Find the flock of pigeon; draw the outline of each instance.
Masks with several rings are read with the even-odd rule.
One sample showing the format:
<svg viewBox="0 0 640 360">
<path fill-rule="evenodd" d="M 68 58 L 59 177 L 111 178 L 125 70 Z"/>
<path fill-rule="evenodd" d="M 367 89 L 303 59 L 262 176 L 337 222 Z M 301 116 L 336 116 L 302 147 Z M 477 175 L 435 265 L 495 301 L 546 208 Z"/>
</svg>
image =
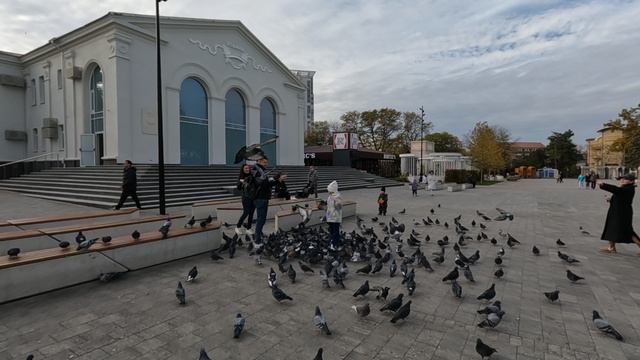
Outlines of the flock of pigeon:
<svg viewBox="0 0 640 360">
<path fill-rule="evenodd" d="M 406 300 L 406 296 L 413 298 L 416 294 L 416 273 L 423 271 L 430 273 L 435 272 L 422 246 L 433 241 L 429 235 L 422 235 L 416 229 L 421 227 L 425 230 L 438 226 L 455 231 L 456 240 L 450 239 L 448 235 L 434 241 L 439 251 L 432 252 L 430 257 L 437 267 L 446 266 L 445 254 L 451 245 L 453 250 L 453 269 L 442 278 L 442 282 L 450 284 L 452 296 L 462 299 L 463 288 L 459 280 L 461 272 L 467 282 L 476 282 L 471 268 L 481 260 L 480 251 L 476 250 L 468 257 L 463 250 L 475 242 L 488 241 L 498 249 L 493 261 L 498 269 L 493 273 L 497 280 L 506 275 L 502 265 L 508 251 L 515 251 L 523 245 L 513 235 L 499 230 L 495 238 L 488 235 L 488 222 L 514 220 L 514 214 L 498 208 L 498 215 L 492 218 L 477 210 L 478 222 L 474 218 L 468 227 L 462 224 L 462 214 L 452 219 L 451 223 L 436 218 L 436 210 L 431 209 L 424 219 L 413 220 L 413 229 L 409 232 L 406 225 L 392 216 L 390 221 L 383 221 L 381 217 L 372 217 L 370 221 L 356 217 L 356 230 L 341 233 L 345 244 L 339 249 L 331 250 L 329 233 L 322 227 L 305 227 L 305 216 L 299 226 L 289 231 L 278 231 L 267 236 L 263 247 L 255 247 L 250 235 L 229 237 L 223 233 L 223 245 L 210 253 L 212 261 L 224 260 L 220 253 L 226 253 L 229 258 L 234 258 L 238 248 L 246 248 L 251 256 L 257 255 L 274 261 L 282 277 L 286 277 L 291 286 L 295 286 L 297 275 L 296 267 L 309 276 L 317 274 L 312 266 L 322 267 L 318 271 L 321 287 L 347 289 L 344 282 L 351 272 L 347 263 L 358 264 L 352 277 L 369 276 L 387 271 L 391 278 L 398 277 L 400 282 L 396 297 L 388 298 L 392 289 L 386 286 L 372 286 L 367 278 L 353 293 L 354 298 L 367 300 L 371 293 L 381 305 L 378 311 L 390 314 L 390 324 L 404 321 L 410 316 L 412 300 Z M 475 298 L 485 304 L 478 312 L 484 319 L 476 325 L 481 328 L 497 328 L 506 313 L 501 302 L 496 299 L 495 283 Z M 276 302 L 295 301 L 281 287 L 278 272 L 271 267 L 267 275 L 267 284 Z M 623 336 L 594 309 L 592 322 L 597 329 L 623 342 Z M 332 334 L 328 321 L 318 305 L 314 307 L 312 323 L 322 335 L 328 336 Z M 475 349 L 482 359 L 490 358 L 497 350 L 477 337 Z M 242 335 L 246 320 L 239 312 L 233 320 L 233 337 L 239 339 Z M 559 238 L 556 242 L 558 257 L 569 265 L 580 261 L 559 249 L 567 247 Z M 367 317 L 371 312 L 371 303 L 366 303 L 351 306 L 358 317 Z M 187 293 L 180 280 L 174 293 L 179 303 L 184 306 L 187 302 Z M 88 248 L 98 239 L 87 240 L 80 232 L 76 239 L 79 249 Z M 551 302 L 559 301 L 560 294 L 558 289 L 542 293 Z M 199 271 L 195 265 L 187 274 L 186 282 L 195 282 Z M 167 219 L 158 231 L 167 238 L 171 227 L 171 220 Z M 585 279 L 570 270 L 566 270 L 567 279 L 573 283 Z M 323 349 L 319 348 L 313 360 L 323 360 Z M 109 281 L 119 274 L 104 274 L 100 280 Z M 199 360 L 210 359 L 205 349 L 201 349 Z M 540 250 L 533 244 L 531 256 L 540 256 Z M 205 228 L 212 220 L 210 216 L 199 224 Z M 197 221 L 192 217 L 184 227 L 193 227 Z M 140 235 L 136 230 L 131 236 L 138 240 Z M 475 238 L 470 235 L 472 229 L 478 233 Z M 111 239 L 106 237 L 101 240 L 107 242 Z M 399 214 L 406 215 L 404 208 Z"/>
</svg>

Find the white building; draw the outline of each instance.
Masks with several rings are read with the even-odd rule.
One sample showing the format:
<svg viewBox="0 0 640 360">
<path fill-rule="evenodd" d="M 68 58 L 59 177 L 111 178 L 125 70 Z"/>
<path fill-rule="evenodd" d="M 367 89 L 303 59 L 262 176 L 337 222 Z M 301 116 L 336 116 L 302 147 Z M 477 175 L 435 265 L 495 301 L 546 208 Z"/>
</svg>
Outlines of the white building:
<svg viewBox="0 0 640 360">
<path fill-rule="evenodd" d="M 421 159 L 419 155 L 409 154 L 401 154 L 401 173 L 411 176 L 415 176 L 420 175 L 420 167 L 422 163 L 424 168 L 424 174 L 433 173 L 439 180 L 444 181 L 446 170 L 476 170 L 472 165 L 471 157 L 463 155 L 459 153 L 433 152 L 425 155 Z"/>
<path fill-rule="evenodd" d="M 43 155 L 42 159 L 60 157 L 75 163 L 114 163 L 129 159 L 136 163 L 157 163 L 155 17 L 113 12 L 53 40 L 23 55 L 0 52 L 0 161 L 9 161 Z M 305 124 L 306 86 L 239 21 L 162 17 L 161 21 L 164 137 L 165 161 L 172 164 L 217 164 L 232 163 L 234 154 L 242 145 L 260 142 L 277 134 L 278 141 L 266 149 L 272 164 L 302 165 L 304 153 L 303 134 Z"/>
<path fill-rule="evenodd" d="M 313 79 L 316 72 L 315 71 L 301 70 L 294 70 L 290 70 L 294 73 L 305 86 L 306 90 L 305 95 L 305 131 L 309 128 L 314 121 L 314 83 Z"/>
</svg>

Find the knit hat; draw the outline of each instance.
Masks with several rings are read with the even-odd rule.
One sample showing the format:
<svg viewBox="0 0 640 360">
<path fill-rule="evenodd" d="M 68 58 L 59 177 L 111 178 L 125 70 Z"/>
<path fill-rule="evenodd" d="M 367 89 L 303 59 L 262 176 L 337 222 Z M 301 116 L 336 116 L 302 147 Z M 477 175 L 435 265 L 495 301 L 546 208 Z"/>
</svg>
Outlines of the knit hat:
<svg viewBox="0 0 640 360">
<path fill-rule="evenodd" d="M 338 184 L 335 180 L 331 182 L 327 187 L 328 192 L 333 193 L 337 192 L 338 190 Z"/>
<path fill-rule="evenodd" d="M 386 191 L 386 187 L 384 186 L 382 186 L 381 189 L 382 192 L 385 192 Z"/>
</svg>

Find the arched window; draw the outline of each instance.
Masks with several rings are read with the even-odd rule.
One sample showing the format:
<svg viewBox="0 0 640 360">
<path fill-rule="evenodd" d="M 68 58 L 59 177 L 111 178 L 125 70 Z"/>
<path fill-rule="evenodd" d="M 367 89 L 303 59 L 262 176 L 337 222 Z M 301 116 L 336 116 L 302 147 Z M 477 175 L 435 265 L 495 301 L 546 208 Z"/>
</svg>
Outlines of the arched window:
<svg viewBox="0 0 640 360">
<path fill-rule="evenodd" d="M 181 164 L 188 165 L 207 165 L 209 160 L 208 151 L 208 127 L 209 123 L 208 116 L 208 101 L 206 91 L 200 82 L 193 78 L 187 78 L 182 82 L 180 92 L 180 146 Z"/>
<path fill-rule="evenodd" d="M 226 136 L 226 164 L 233 164 L 235 161 L 235 155 L 240 148 L 246 145 L 246 108 L 244 99 L 240 92 L 235 89 L 231 89 L 226 93 L 225 112 Z"/>
<path fill-rule="evenodd" d="M 264 98 L 260 104 L 260 141 L 263 142 L 272 138 L 277 135 L 276 118 L 276 114 L 275 107 L 270 99 Z M 272 165 L 277 165 L 276 143 L 272 143 L 262 147 L 269 160 Z"/>
<path fill-rule="evenodd" d="M 104 91 L 103 74 L 100 67 L 96 66 L 91 74 L 90 83 L 90 125 L 91 133 L 100 133 L 104 132 Z"/>
</svg>

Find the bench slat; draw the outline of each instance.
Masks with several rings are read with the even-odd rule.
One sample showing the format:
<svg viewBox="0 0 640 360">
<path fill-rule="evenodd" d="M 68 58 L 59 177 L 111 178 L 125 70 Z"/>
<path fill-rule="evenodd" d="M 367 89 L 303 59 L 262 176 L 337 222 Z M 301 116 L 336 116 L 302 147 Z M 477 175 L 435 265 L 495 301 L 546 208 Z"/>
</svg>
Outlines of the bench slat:
<svg viewBox="0 0 640 360">
<path fill-rule="evenodd" d="M 164 240 L 159 232 L 142 233 L 139 240 L 133 240 L 129 235 L 113 238 L 109 245 L 104 245 L 99 239 L 92 247 L 87 250 L 76 251 L 75 249 L 63 249 L 55 248 L 33 251 L 22 254 L 16 259 L 11 259 L 7 256 L 0 256 L 0 270 L 3 269 L 45 261 L 78 255 L 94 252 L 98 252 L 145 243 Z M 180 237 L 186 235 L 219 229 L 221 225 L 219 222 L 214 222 L 203 228 L 198 226 L 191 229 L 179 227 L 171 230 L 168 235 L 168 238 Z"/>
<path fill-rule="evenodd" d="M 115 227 L 145 223 L 164 220 L 168 217 L 172 219 L 177 219 L 186 217 L 186 215 L 173 215 L 169 216 L 165 215 L 156 215 L 152 216 L 134 219 L 112 222 L 100 223 L 81 225 L 74 225 L 59 227 L 55 227 L 39 229 L 40 232 L 47 235 L 54 235 L 68 233 L 73 233 L 81 231 L 95 230 L 100 229 Z M 1 233 L 0 238 L 1 240 Z"/>
<path fill-rule="evenodd" d="M 40 236 L 44 235 L 40 231 L 36 230 L 18 230 L 20 231 L 15 231 L 0 233 L 0 241 L 4 241 L 22 239 Z"/>
<path fill-rule="evenodd" d="M 7 220 L 8 223 L 15 226 L 54 222 L 86 219 L 109 216 L 125 215 L 133 213 L 137 211 L 137 209 L 133 208 L 132 209 L 106 210 L 94 212 L 89 212 L 59 215 L 55 216 L 43 216 L 39 217 Z"/>
</svg>

